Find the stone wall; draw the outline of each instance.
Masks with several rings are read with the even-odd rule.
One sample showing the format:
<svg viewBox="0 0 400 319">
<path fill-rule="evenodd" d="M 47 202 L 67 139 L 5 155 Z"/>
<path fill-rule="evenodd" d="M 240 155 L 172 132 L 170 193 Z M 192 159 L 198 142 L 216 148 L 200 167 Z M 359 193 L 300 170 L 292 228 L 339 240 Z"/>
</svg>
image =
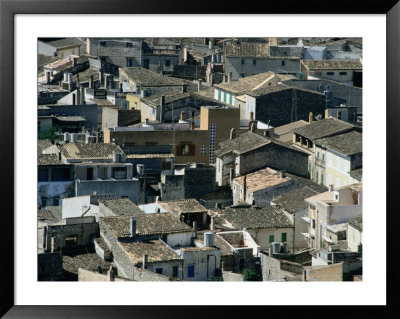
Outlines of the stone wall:
<svg viewBox="0 0 400 319">
<path fill-rule="evenodd" d="M 180 200 L 185 198 L 184 192 L 185 188 L 184 183 L 184 175 L 162 175 L 161 178 L 160 189 L 161 199 L 162 201 L 173 200 Z"/>
<path fill-rule="evenodd" d="M 283 125 L 294 121 L 301 120 L 309 121 L 309 112 L 312 112 L 314 117 L 321 113 L 323 118 L 326 106 L 325 96 L 323 94 L 293 89 L 288 89 L 263 95 L 256 98 L 256 104 L 255 119 L 267 123 L 269 122 L 274 127 Z"/>
<path fill-rule="evenodd" d="M 293 262 L 290 266 L 290 263 L 268 256 L 265 254 L 261 254 L 261 258 L 262 276 L 263 281 L 279 281 L 284 280 L 285 276 L 292 277 L 297 274 L 301 273 L 301 265 L 295 265 Z M 282 263 L 286 263 L 284 267 L 282 267 Z"/>
<path fill-rule="evenodd" d="M 159 274 L 153 272 L 148 270 L 139 268 L 137 267 L 133 267 L 133 271 L 134 277 L 132 278 L 136 281 L 168 281 L 170 280 L 169 277 Z"/>
<path fill-rule="evenodd" d="M 224 281 L 243 281 L 243 275 L 235 273 L 228 271 L 222 271 L 223 282 Z"/>
<path fill-rule="evenodd" d="M 303 275 L 304 281 L 343 281 L 343 264 L 341 263 L 337 263 L 339 264 L 335 264 L 326 266 L 321 266 L 305 267 L 304 273 Z"/>
<path fill-rule="evenodd" d="M 270 143 L 251 152 L 240 155 L 240 176 L 254 170 L 263 168 L 267 166 L 273 168 L 280 170 L 284 170 L 293 174 L 308 177 L 308 154 L 286 147 L 274 143 Z"/>
<path fill-rule="evenodd" d="M 184 183 L 184 193 L 185 198 L 194 198 L 199 199 L 203 195 L 214 192 L 216 189 L 215 174 L 215 170 L 214 166 L 209 168 L 185 168 Z"/>
<path fill-rule="evenodd" d="M 55 281 L 62 280 L 63 278 L 62 256 L 60 252 L 56 252 L 52 253 L 44 253 L 38 254 L 38 281 Z"/>
</svg>

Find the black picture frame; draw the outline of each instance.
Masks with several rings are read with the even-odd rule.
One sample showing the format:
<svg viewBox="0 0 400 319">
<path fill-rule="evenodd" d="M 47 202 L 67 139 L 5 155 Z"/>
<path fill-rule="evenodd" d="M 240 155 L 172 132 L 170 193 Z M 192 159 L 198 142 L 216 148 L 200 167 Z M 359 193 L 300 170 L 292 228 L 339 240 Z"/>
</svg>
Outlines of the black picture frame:
<svg viewBox="0 0 400 319">
<path fill-rule="evenodd" d="M 15 168 L 14 145 L 14 95 L 10 92 L 14 92 L 14 15 L 19 14 L 127 14 L 131 13 L 142 14 L 306 14 L 385 14 L 387 21 L 386 39 L 387 49 L 387 72 L 386 165 L 386 171 L 380 172 L 387 175 L 387 196 L 386 200 L 387 222 L 387 278 L 381 278 L 387 282 L 387 306 L 364 307 L 328 306 L 319 306 L 311 311 L 322 311 L 330 316 L 352 317 L 369 314 L 373 316 L 394 317 L 400 312 L 396 307 L 397 295 L 395 288 L 399 281 L 394 271 L 395 263 L 395 244 L 398 240 L 395 236 L 395 228 L 399 219 L 394 199 L 396 195 L 395 178 L 399 176 L 399 154 L 397 147 L 400 134 L 399 116 L 400 96 L 399 66 L 400 48 L 400 4 L 398 0 L 384 1 L 346 1 L 340 0 L 330 4 L 318 0 L 276 2 L 266 1 L 258 3 L 248 2 L 238 4 L 204 0 L 197 6 L 192 2 L 177 0 L 168 1 L 156 0 L 140 0 L 136 1 L 116 0 L 0 0 L 0 114 L 1 144 L 4 155 L 0 157 L 1 165 L 0 175 L 4 186 L 1 195 L 2 199 L 1 234 L 2 241 L 0 282 L 1 296 L 0 314 L 6 318 L 149 318 L 190 316 L 192 318 L 239 316 L 260 315 L 275 315 L 298 316 L 311 315 L 309 307 L 292 306 L 288 307 L 266 306 L 146 306 L 15 306 L 14 269 L 14 200 L 14 173 Z"/>
</svg>

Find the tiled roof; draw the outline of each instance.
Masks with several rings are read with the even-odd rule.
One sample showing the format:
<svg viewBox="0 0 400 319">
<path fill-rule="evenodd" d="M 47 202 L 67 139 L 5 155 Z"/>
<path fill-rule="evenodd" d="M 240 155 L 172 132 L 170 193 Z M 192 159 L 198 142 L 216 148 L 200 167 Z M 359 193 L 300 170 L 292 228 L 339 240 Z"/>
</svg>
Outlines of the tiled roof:
<svg viewBox="0 0 400 319">
<path fill-rule="evenodd" d="M 37 155 L 42 154 L 42 151 L 49 147 L 51 147 L 53 145 L 51 141 L 48 139 L 40 139 L 42 140 L 38 140 L 37 147 Z"/>
<path fill-rule="evenodd" d="M 176 215 L 178 215 L 182 213 L 192 213 L 207 212 L 207 209 L 198 202 L 197 200 L 193 199 L 187 199 L 185 200 L 169 201 L 159 202 L 157 203 L 161 206 L 167 211 Z"/>
<path fill-rule="evenodd" d="M 174 154 L 170 153 L 171 154 L 130 154 L 125 157 L 128 159 L 139 159 L 156 158 L 173 158 L 175 157 Z"/>
<path fill-rule="evenodd" d="M 38 165 L 41 166 L 46 166 L 61 165 L 65 165 L 65 163 L 64 163 L 58 159 L 58 155 L 56 154 L 39 154 L 37 157 Z"/>
<path fill-rule="evenodd" d="M 294 132 L 295 133 L 305 137 L 311 140 L 315 140 L 321 138 L 348 131 L 352 130 L 355 126 L 346 122 L 331 118 L 327 118 L 329 119 L 324 119 L 317 121 L 305 126 L 295 129 Z"/>
<path fill-rule="evenodd" d="M 149 70 L 144 68 L 138 67 L 131 67 L 129 68 L 120 68 L 120 74 L 126 74 L 126 76 L 133 80 L 137 83 L 137 86 L 147 86 L 151 87 L 162 86 L 179 86 L 187 83 L 182 80 L 166 76 Z"/>
<path fill-rule="evenodd" d="M 362 215 L 359 216 L 348 220 L 347 223 L 360 231 L 362 231 Z"/>
<path fill-rule="evenodd" d="M 316 195 L 318 192 L 307 187 L 302 187 L 302 188 L 292 191 L 276 197 L 273 200 L 274 203 L 283 209 L 287 212 L 293 214 L 303 210 L 307 209 L 308 205 L 306 204 L 304 200 L 309 197 Z"/>
<path fill-rule="evenodd" d="M 276 206 L 254 207 L 248 208 L 227 208 L 223 210 L 214 211 L 212 214 L 214 218 L 217 228 L 226 229 L 254 229 L 277 228 L 293 227 L 293 225 L 283 211 L 283 210 Z"/>
<path fill-rule="evenodd" d="M 117 145 L 109 143 L 88 143 L 90 144 L 82 143 L 68 143 L 59 146 L 60 150 L 67 160 L 90 160 L 97 159 L 102 160 L 106 159 L 111 161 L 113 157 L 113 152 L 123 153 L 122 149 Z"/>
<path fill-rule="evenodd" d="M 362 70 L 362 63 L 358 60 L 342 59 L 338 60 L 334 60 L 332 59 L 328 60 L 324 59 L 326 60 L 304 60 L 301 62 L 309 68 L 307 69 L 314 70 Z"/>
<path fill-rule="evenodd" d="M 190 93 L 183 93 L 179 90 L 170 89 L 165 91 L 164 91 L 153 94 L 147 97 L 141 99 L 141 102 L 151 106 L 158 107 L 160 104 L 160 99 L 163 95 L 165 98 L 165 103 L 168 103 L 179 100 L 181 99 L 190 97 Z"/>
<path fill-rule="evenodd" d="M 112 211 L 114 214 L 119 215 L 134 215 L 139 214 L 144 212 L 136 205 L 130 200 L 127 198 L 121 198 L 119 199 L 99 200 L 99 203 L 101 203 Z"/>
<path fill-rule="evenodd" d="M 245 42 L 241 42 L 237 43 L 233 42 L 226 42 L 225 47 L 225 52 L 226 56 L 252 57 L 269 57 L 269 43 Z"/>
<path fill-rule="evenodd" d="M 99 69 L 95 68 L 89 68 L 85 70 L 74 75 L 73 76 L 73 81 L 77 81 L 78 76 L 79 74 L 79 81 L 82 82 L 90 81 L 90 76 L 93 76 L 93 80 L 95 81 L 99 80 Z"/>
<path fill-rule="evenodd" d="M 192 228 L 178 220 L 176 216 L 170 213 L 155 213 L 151 214 L 139 214 L 135 215 L 136 221 L 136 235 L 151 235 L 175 233 L 186 232 L 192 231 Z M 100 221 L 106 225 L 117 237 L 130 237 L 130 216 L 119 216 L 117 217 L 112 217 L 100 218 Z"/>
<path fill-rule="evenodd" d="M 247 174 L 247 175 L 234 178 L 234 182 L 238 183 L 239 185 L 243 185 L 246 176 L 246 189 L 250 190 L 254 192 L 270 187 L 285 183 L 292 180 L 290 177 L 284 176 L 286 177 L 281 177 L 279 172 L 269 168 L 265 168 L 267 169 L 262 169 L 257 171 L 253 173 Z"/>
<path fill-rule="evenodd" d="M 293 140 L 293 131 L 298 128 L 302 127 L 309 124 L 309 123 L 303 120 L 301 120 L 290 123 L 277 127 L 274 128 L 275 139 L 277 137 L 280 141 L 285 142 L 292 142 Z"/>
<path fill-rule="evenodd" d="M 235 138 L 226 140 L 220 143 L 220 149 L 216 150 L 215 153 L 216 156 L 222 156 L 228 153 L 233 152 L 240 154 L 242 154 L 259 147 L 271 143 L 271 141 L 265 137 L 255 133 L 248 131 L 248 132 L 241 134 Z"/>
<path fill-rule="evenodd" d="M 353 170 L 349 172 L 349 174 L 350 176 L 358 181 L 361 181 L 362 179 L 362 168 L 358 168 L 360 169 Z"/>
<path fill-rule="evenodd" d="M 79 39 L 75 38 L 66 38 L 64 39 L 47 42 L 47 44 L 54 47 L 59 49 L 74 46 L 79 46 L 83 44 L 84 42 Z"/>
<path fill-rule="evenodd" d="M 79 268 L 81 268 L 92 271 L 97 271 L 99 266 L 100 266 L 104 274 L 110 269 L 111 263 L 103 261 L 96 253 L 87 253 L 89 254 L 66 255 L 62 255 L 63 261 L 63 269 L 66 271 L 77 275 Z"/>
<path fill-rule="evenodd" d="M 38 54 L 38 73 L 42 72 L 43 70 L 43 66 L 53 62 L 57 60 L 59 58 L 52 56 L 47 56 L 42 54 Z"/>
<path fill-rule="evenodd" d="M 268 85 L 269 81 L 273 79 L 277 75 L 272 72 L 266 72 L 242 78 L 229 82 L 220 83 L 215 85 L 214 87 L 236 94 L 243 94 L 249 91 L 260 88 L 263 84 Z"/>
<path fill-rule="evenodd" d="M 247 92 L 246 94 L 254 97 L 258 97 L 269 94 L 282 91 L 289 90 L 299 91 L 312 93 L 313 94 L 324 96 L 322 93 L 306 89 L 295 87 L 290 87 L 284 84 L 277 84 L 279 85 L 268 86 L 259 88 L 252 91 Z"/>
<path fill-rule="evenodd" d="M 151 241 L 139 242 L 131 242 L 129 243 L 117 242 L 128 255 L 132 261 L 136 264 L 143 264 L 143 255 L 148 255 L 147 259 L 148 263 L 157 262 L 169 261 L 182 260 L 173 250 L 160 240 L 149 240 Z"/>
<path fill-rule="evenodd" d="M 315 140 L 315 144 L 331 149 L 343 155 L 348 156 L 362 152 L 362 134 L 355 131 L 351 131 L 351 132 Z"/>
<path fill-rule="evenodd" d="M 46 209 L 47 210 L 38 210 L 38 219 L 42 219 L 47 220 L 56 221 L 58 220 L 53 214 L 51 211 Z"/>
</svg>

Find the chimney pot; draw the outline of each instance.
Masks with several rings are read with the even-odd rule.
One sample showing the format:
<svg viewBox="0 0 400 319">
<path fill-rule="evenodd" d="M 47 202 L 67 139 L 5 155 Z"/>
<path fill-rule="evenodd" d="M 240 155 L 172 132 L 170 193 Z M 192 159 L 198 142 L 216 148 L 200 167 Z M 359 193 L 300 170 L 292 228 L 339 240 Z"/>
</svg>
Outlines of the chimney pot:
<svg viewBox="0 0 400 319">
<path fill-rule="evenodd" d="M 251 124 L 251 132 L 255 133 L 256 131 L 256 123 L 254 122 L 252 123 Z"/>
<path fill-rule="evenodd" d="M 309 112 L 309 124 L 313 123 L 313 119 L 312 116 L 313 118 L 313 113 L 311 112 Z"/>
<path fill-rule="evenodd" d="M 233 128 L 231 128 L 230 133 L 230 138 L 231 140 L 235 138 L 236 138 L 236 130 Z"/>
<path fill-rule="evenodd" d="M 135 237 L 136 235 L 136 218 L 134 217 L 130 217 L 130 233 L 131 237 Z"/>
<path fill-rule="evenodd" d="M 143 262 L 142 269 L 147 269 L 148 257 L 147 253 L 146 255 L 145 253 L 143 256 Z"/>
</svg>

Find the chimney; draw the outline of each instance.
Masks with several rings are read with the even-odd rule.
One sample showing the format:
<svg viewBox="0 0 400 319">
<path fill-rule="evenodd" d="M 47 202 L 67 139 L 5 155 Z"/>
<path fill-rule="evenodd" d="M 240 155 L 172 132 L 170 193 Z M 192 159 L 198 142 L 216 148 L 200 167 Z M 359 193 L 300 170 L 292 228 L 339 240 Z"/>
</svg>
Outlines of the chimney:
<svg viewBox="0 0 400 319">
<path fill-rule="evenodd" d="M 123 93 L 123 85 L 121 82 L 119 85 L 119 92 L 122 93 Z"/>
<path fill-rule="evenodd" d="M 246 202 L 246 196 L 247 180 L 247 175 L 244 176 L 243 185 L 243 201 Z"/>
<path fill-rule="evenodd" d="M 313 113 L 311 112 L 309 112 L 309 123 L 310 125 L 313 121 L 313 117 L 312 119 Z"/>
<path fill-rule="evenodd" d="M 281 170 L 280 173 L 280 178 L 285 178 L 286 176 L 285 170 Z"/>
<path fill-rule="evenodd" d="M 159 118 L 160 122 L 162 122 L 163 116 L 163 109 L 165 105 L 165 96 L 161 96 L 160 99 L 160 106 L 159 110 L 160 108 Z"/>
<path fill-rule="evenodd" d="M 58 155 L 58 160 L 61 161 L 62 159 L 61 153 L 59 150 Z"/>
<path fill-rule="evenodd" d="M 84 87 L 80 87 L 79 89 L 78 87 L 78 91 L 80 88 L 80 103 L 79 101 L 80 105 L 86 104 L 85 103 L 85 89 Z"/>
<path fill-rule="evenodd" d="M 325 119 L 329 118 L 328 109 L 326 109 L 325 112 Z"/>
<path fill-rule="evenodd" d="M 199 92 L 202 88 L 202 79 L 199 79 L 198 82 L 198 90 Z"/>
<path fill-rule="evenodd" d="M 186 119 L 186 115 L 185 111 L 181 111 L 180 115 L 180 119 L 181 121 L 185 121 Z"/>
<path fill-rule="evenodd" d="M 209 42 L 209 49 L 212 50 L 214 49 L 214 41 L 210 39 Z"/>
<path fill-rule="evenodd" d="M 236 139 L 236 130 L 233 128 L 231 128 L 230 133 L 230 140 L 234 139 L 235 137 Z"/>
<path fill-rule="evenodd" d="M 274 136 L 274 128 L 270 128 L 265 130 L 264 131 L 264 136 L 267 137 L 273 138 Z"/>
<path fill-rule="evenodd" d="M 130 233 L 131 237 L 135 237 L 136 233 L 136 218 L 134 217 L 130 217 Z"/>
<path fill-rule="evenodd" d="M 212 232 L 205 232 L 204 235 L 204 247 L 210 247 L 214 246 L 214 233 Z"/>
<path fill-rule="evenodd" d="M 75 67 L 77 63 L 77 59 L 78 58 L 74 57 L 72 59 L 72 67 Z"/>
<path fill-rule="evenodd" d="M 89 88 L 94 88 L 94 76 L 92 75 L 90 75 Z"/>
<path fill-rule="evenodd" d="M 99 143 L 99 140 L 100 132 L 97 131 L 96 134 L 96 143 Z"/>
<path fill-rule="evenodd" d="M 253 122 L 251 125 L 251 129 L 250 127 L 251 132 L 255 133 L 256 131 L 256 122 Z"/>
<path fill-rule="evenodd" d="M 110 266 L 109 270 L 107 272 L 108 281 L 114 281 L 114 273 L 112 269 L 112 266 Z"/>
<path fill-rule="evenodd" d="M 142 89 L 140 92 L 141 96 L 141 98 L 147 97 L 146 96 L 146 91 Z"/>
<path fill-rule="evenodd" d="M 191 124 L 191 130 L 194 130 L 195 128 L 195 123 L 194 119 L 195 111 L 192 111 Z"/>
<path fill-rule="evenodd" d="M 142 269 L 147 269 L 148 257 L 147 253 L 146 255 L 145 253 L 143 256 L 143 262 Z"/>
<path fill-rule="evenodd" d="M 210 230 L 215 230 L 215 224 L 214 217 L 211 217 L 210 226 Z"/>
<path fill-rule="evenodd" d="M 250 117 L 249 121 L 253 121 L 254 119 L 254 113 L 252 112 L 250 112 Z"/>
<path fill-rule="evenodd" d="M 100 68 L 99 72 L 98 76 L 99 74 L 99 82 L 101 88 L 103 84 L 103 70 L 101 69 Z"/>
<path fill-rule="evenodd" d="M 227 80 L 228 83 L 231 82 L 232 78 L 232 72 L 228 72 L 228 82 Z"/>
<path fill-rule="evenodd" d="M 328 184 L 328 189 L 329 191 L 333 191 L 334 189 L 334 185 L 330 184 L 329 186 Z"/>
<path fill-rule="evenodd" d="M 230 185 L 232 186 L 234 175 L 234 170 L 232 167 L 230 170 Z"/>
<path fill-rule="evenodd" d="M 147 117 L 145 120 L 145 125 L 148 125 L 149 121 L 149 119 Z"/>
<path fill-rule="evenodd" d="M 49 84 L 50 84 L 50 72 L 46 72 L 46 83 Z"/>
<path fill-rule="evenodd" d="M 187 90 L 186 85 L 185 83 L 183 86 L 182 84 L 182 93 L 186 93 L 186 88 Z"/>
<path fill-rule="evenodd" d="M 72 95 L 72 105 L 76 105 L 76 95 L 74 92 Z"/>
<path fill-rule="evenodd" d="M 108 89 L 109 83 L 109 77 L 106 75 L 104 75 L 104 80 L 105 84 L 104 84 L 106 91 Z"/>
<path fill-rule="evenodd" d="M 193 221 L 193 226 L 192 224 L 193 230 L 195 233 L 197 230 L 197 222 L 195 221 Z"/>
<path fill-rule="evenodd" d="M 53 235 L 51 238 L 51 248 L 50 246 L 51 252 L 53 252 L 55 251 L 55 238 Z"/>
</svg>

